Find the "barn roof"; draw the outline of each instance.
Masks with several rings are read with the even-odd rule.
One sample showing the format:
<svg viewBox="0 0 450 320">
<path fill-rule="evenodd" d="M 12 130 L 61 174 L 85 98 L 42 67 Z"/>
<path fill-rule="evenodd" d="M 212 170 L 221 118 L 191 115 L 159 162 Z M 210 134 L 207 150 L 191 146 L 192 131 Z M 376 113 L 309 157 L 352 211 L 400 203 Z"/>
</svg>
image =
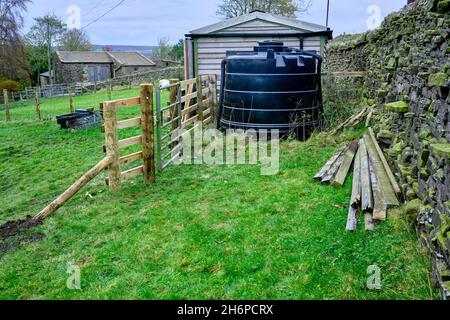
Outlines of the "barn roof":
<svg viewBox="0 0 450 320">
<path fill-rule="evenodd" d="M 81 51 L 58 51 L 57 53 L 59 60 L 63 63 L 107 63 L 109 64 L 113 62 L 107 52 L 103 52 Z"/>
<path fill-rule="evenodd" d="M 115 62 L 122 66 L 153 66 L 156 64 L 154 62 L 137 52 L 104 52 L 82 51 L 58 51 L 57 53 L 59 60 L 63 63 L 77 63 L 84 64 L 82 63 L 103 64 L 111 64 Z"/>
<path fill-rule="evenodd" d="M 259 20 L 265 21 L 281 25 L 286 26 L 299 31 L 310 32 L 329 32 L 329 29 L 325 26 L 324 26 L 286 17 L 263 12 L 259 11 L 255 11 L 248 14 L 243 15 L 238 17 L 225 20 L 218 23 L 214 24 L 198 29 L 191 31 L 191 35 L 203 35 L 224 31 L 229 28 L 245 23 L 252 21 Z"/>
<path fill-rule="evenodd" d="M 156 65 L 153 61 L 147 58 L 143 55 L 137 52 L 109 52 L 109 54 L 113 59 L 117 61 L 117 63 L 123 66 L 152 66 Z"/>
</svg>

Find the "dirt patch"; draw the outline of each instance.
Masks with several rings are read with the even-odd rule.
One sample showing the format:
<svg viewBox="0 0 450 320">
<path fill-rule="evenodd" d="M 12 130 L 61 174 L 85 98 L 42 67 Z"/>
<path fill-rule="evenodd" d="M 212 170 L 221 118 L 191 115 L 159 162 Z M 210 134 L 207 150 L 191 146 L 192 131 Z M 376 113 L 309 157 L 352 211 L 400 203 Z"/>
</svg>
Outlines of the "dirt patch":
<svg viewBox="0 0 450 320">
<path fill-rule="evenodd" d="M 41 240 L 44 238 L 44 234 L 40 233 L 33 232 L 32 229 L 40 225 L 41 221 L 35 222 L 30 215 L 26 219 L 20 220 L 10 221 L 0 226 L 0 252 L 4 253 L 13 251 L 17 248 L 22 245 Z"/>
</svg>

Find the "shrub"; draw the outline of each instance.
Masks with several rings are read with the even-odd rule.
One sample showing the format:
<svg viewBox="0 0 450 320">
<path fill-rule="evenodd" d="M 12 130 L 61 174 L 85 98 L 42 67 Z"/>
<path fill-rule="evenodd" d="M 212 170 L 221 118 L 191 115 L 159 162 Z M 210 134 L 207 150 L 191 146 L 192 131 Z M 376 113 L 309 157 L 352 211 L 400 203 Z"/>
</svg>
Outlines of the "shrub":
<svg viewBox="0 0 450 320">
<path fill-rule="evenodd" d="M 15 81 L 10 80 L 6 80 L 4 81 L 0 81 L 0 91 L 2 91 L 5 89 L 9 90 L 7 91 L 15 92 L 20 91 L 22 88 L 21 84 Z"/>
</svg>

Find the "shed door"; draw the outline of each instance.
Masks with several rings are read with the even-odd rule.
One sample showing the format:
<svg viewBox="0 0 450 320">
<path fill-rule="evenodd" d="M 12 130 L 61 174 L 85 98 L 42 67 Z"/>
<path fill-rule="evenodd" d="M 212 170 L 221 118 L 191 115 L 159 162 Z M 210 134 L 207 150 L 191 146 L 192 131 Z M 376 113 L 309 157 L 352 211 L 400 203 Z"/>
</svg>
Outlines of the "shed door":
<svg viewBox="0 0 450 320">
<path fill-rule="evenodd" d="M 106 66 L 89 66 L 88 70 L 89 76 L 89 81 L 92 82 L 97 82 L 106 80 L 110 78 L 109 74 L 110 72 L 110 68 L 107 64 Z"/>
</svg>

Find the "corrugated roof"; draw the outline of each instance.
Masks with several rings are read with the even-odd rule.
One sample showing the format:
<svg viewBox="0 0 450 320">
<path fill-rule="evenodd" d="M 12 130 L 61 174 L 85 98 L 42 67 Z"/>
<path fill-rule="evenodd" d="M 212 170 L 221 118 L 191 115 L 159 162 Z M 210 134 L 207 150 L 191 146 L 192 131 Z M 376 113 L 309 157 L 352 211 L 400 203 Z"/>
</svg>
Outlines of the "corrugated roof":
<svg viewBox="0 0 450 320">
<path fill-rule="evenodd" d="M 57 54 L 61 62 L 66 63 L 90 63 L 101 64 L 106 63 L 111 64 L 115 62 L 122 66 L 152 66 L 156 65 L 155 63 L 141 54 L 137 52 L 104 52 L 82 51 L 58 51 Z"/>
<path fill-rule="evenodd" d="M 286 17 L 263 12 L 259 11 L 255 11 L 248 14 L 243 15 L 238 17 L 225 20 L 218 23 L 214 24 L 198 29 L 191 31 L 191 34 L 208 34 L 220 31 L 240 24 L 255 20 L 262 20 L 290 27 L 294 29 L 300 30 L 304 30 L 310 32 L 320 32 L 329 30 L 324 26 Z"/>
<path fill-rule="evenodd" d="M 81 51 L 58 51 L 57 54 L 61 62 L 66 63 L 112 63 L 112 59 L 107 52 L 103 52 Z"/>
<path fill-rule="evenodd" d="M 122 66 L 152 66 L 156 65 L 155 63 L 141 54 L 137 52 L 108 52 L 108 54 Z"/>
</svg>

